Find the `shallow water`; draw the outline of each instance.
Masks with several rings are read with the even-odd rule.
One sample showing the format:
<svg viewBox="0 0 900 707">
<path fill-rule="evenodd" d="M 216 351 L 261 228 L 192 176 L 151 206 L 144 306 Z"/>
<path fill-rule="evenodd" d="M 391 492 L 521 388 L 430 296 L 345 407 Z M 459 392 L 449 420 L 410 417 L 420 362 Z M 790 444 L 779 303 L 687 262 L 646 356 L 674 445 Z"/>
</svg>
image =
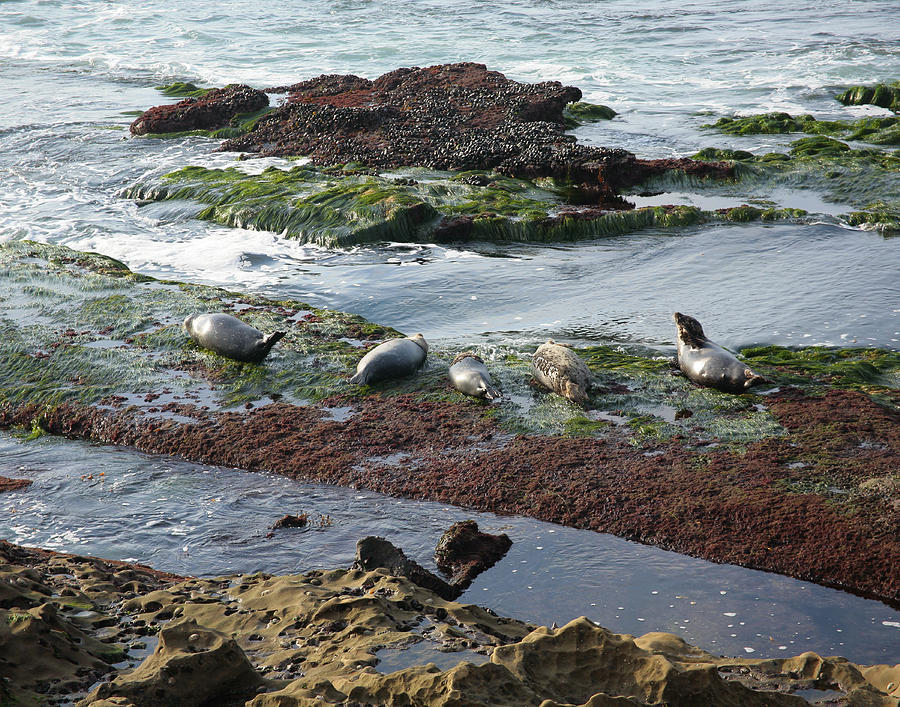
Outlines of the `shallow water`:
<svg viewBox="0 0 900 707">
<path fill-rule="evenodd" d="M 485 532 L 507 532 L 514 544 L 505 558 L 478 578 L 459 601 L 489 606 L 498 613 L 548 625 L 585 615 L 611 630 L 638 635 L 652 631 L 671 631 L 716 654 L 760 657 L 797 654 L 806 650 L 845 655 L 861 663 L 893 662 L 900 653 L 900 613 L 880 603 L 785 577 L 696 559 L 591 531 L 581 531 L 529 519 L 474 512 L 442 504 L 415 501 L 327 485 L 305 484 L 271 474 L 242 472 L 143 455 L 130 450 L 46 437 L 28 443 L 0 432 L 0 475 L 34 479 L 32 487 L 0 496 L 0 536 L 21 544 L 145 563 L 162 570 L 202 576 L 256 572 L 286 573 L 350 566 L 358 538 L 371 534 L 387 537 L 415 560 L 437 572 L 431 555 L 440 536 L 455 521 L 473 518 Z M 271 525 L 284 514 L 309 513 L 307 528 L 270 531 Z M 409 662 L 406 652 L 396 660 Z"/>
<path fill-rule="evenodd" d="M 797 136 L 729 137 L 700 127 L 722 115 L 780 110 L 826 118 L 885 114 L 874 107 L 844 108 L 832 99 L 839 87 L 900 77 L 900 33 L 894 0 L 800 2 L 778 7 L 762 0 L 602 3 L 591 0 L 508 0 L 488 6 L 456 0 L 291 3 L 281 6 L 202 0 L 180 7 L 157 0 L 98 4 L 57 0 L 9 0 L 0 4 L 0 180 L 0 240 L 31 238 L 109 254 L 148 274 L 249 289 L 343 309 L 447 345 L 473 342 L 527 349 L 549 336 L 576 342 L 636 342 L 671 353 L 674 309 L 694 314 L 712 338 L 733 349 L 756 343 L 898 346 L 900 338 L 900 239 L 836 226 L 829 215 L 845 210 L 812 193 L 769 192 L 750 196 L 826 214 L 811 223 L 673 229 L 557 246 L 475 244 L 464 247 L 388 244 L 339 252 L 301 246 L 272 233 L 231 229 L 193 220 L 194 206 L 172 203 L 143 209 L 117 195 L 126 185 L 189 164 L 224 166 L 234 162 L 208 139 L 130 139 L 130 113 L 166 101 L 152 86 L 180 79 L 214 86 L 239 81 L 263 88 L 335 71 L 373 77 L 398 67 L 474 59 L 522 81 L 558 80 L 580 86 L 587 100 L 611 105 L 619 114 L 613 121 L 580 127 L 576 134 L 589 143 L 625 147 L 641 157 L 683 156 L 709 145 L 768 152 Z M 35 488 L 0 498 L 0 533 L 12 540 L 147 562 L 166 570 L 204 574 L 263 569 L 281 572 L 347 564 L 360 534 L 385 533 L 424 563 L 443 529 L 469 512 L 162 459 L 55 439 L 21 445 L 5 434 L 0 437 L 0 473 L 37 479 Z M 672 630 L 717 653 L 775 655 L 811 649 L 868 663 L 900 657 L 897 614 L 883 605 L 777 576 L 710 564 L 599 535 L 524 520 L 475 515 L 485 529 L 506 529 L 516 542 L 505 561 L 481 577 L 465 598 L 529 620 L 560 623 L 582 613 L 617 631 Z M 331 515 L 331 526 L 264 537 L 274 517 L 303 510 Z M 665 203 L 697 203 L 696 195 L 670 195 Z"/>
</svg>

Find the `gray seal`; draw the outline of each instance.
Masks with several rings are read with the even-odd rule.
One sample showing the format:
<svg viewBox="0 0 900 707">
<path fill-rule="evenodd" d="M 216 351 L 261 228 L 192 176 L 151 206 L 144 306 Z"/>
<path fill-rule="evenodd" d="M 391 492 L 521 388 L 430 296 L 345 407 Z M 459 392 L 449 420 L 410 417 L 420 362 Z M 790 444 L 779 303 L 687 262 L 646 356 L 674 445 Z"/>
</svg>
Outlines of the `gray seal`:
<svg viewBox="0 0 900 707">
<path fill-rule="evenodd" d="M 493 386 L 491 377 L 482 359 L 473 353 L 467 351 L 457 355 L 450 365 L 448 373 L 452 386 L 459 391 L 467 395 L 490 400 L 503 398 L 501 392 Z"/>
<path fill-rule="evenodd" d="M 589 390 L 592 384 L 592 375 L 585 362 L 570 348 L 556 343 L 551 339 L 537 348 L 533 356 L 532 366 L 535 377 L 540 384 L 580 405 L 586 404 Z"/>
<path fill-rule="evenodd" d="M 383 380 L 402 377 L 414 373 L 425 361 L 427 354 L 428 346 L 422 334 L 418 333 L 411 337 L 394 339 L 380 344 L 365 354 L 357 364 L 356 373 L 350 380 L 351 383 L 363 385 Z"/>
<path fill-rule="evenodd" d="M 745 393 L 751 386 L 768 381 L 734 356 L 731 352 L 707 339 L 699 322 L 691 316 L 676 312 L 672 315 L 678 327 L 677 351 L 679 367 L 690 380 L 702 386 L 714 388 L 724 392 L 735 393 Z"/>
<path fill-rule="evenodd" d="M 223 356 L 240 361 L 257 363 L 263 360 L 274 346 L 286 333 L 277 331 L 267 335 L 230 314 L 222 313 L 200 313 L 189 315 L 184 321 L 183 326 L 187 334 L 199 345 Z"/>
</svg>

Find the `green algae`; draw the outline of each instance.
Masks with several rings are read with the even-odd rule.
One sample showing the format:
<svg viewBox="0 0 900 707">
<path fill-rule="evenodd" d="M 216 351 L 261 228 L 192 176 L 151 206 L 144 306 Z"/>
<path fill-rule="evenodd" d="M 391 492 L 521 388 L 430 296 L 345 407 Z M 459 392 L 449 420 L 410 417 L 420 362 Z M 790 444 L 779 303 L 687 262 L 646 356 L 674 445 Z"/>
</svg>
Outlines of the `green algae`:
<svg viewBox="0 0 900 707">
<path fill-rule="evenodd" d="M 597 122 L 603 120 L 610 120 L 618 114 L 608 106 L 579 101 L 568 104 L 563 113 L 564 120 L 568 129 L 573 129 L 585 123 Z"/>
<path fill-rule="evenodd" d="M 154 88 L 167 96 L 184 98 L 193 97 L 193 98 L 202 97 L 214 89 L 211 88 L 201 88 L 192 83 L 176 81 L 169 84 L 159 85 Z"/>
<path fill-rule="evenodd" d="M 274 231 L 303 242 L 328 247 L 341 247 L 381 241 L 426 242 L 463 240 L 557 242 L 624 234 L 652 227 L 669 228 L 693 225 L 717 216 L 689 206 L 649 207 L 629 211 L 594 213 L 587 219 L 577 210 L 564 210 L 558 193 L 530 182 L 488 173 L 438 174 L 423 172 L 421 180 L 392 178 L 299 165 L 287 170 L 271 167 L 253 176 L 236 168 L 214 169 L 192 166 L 173 172 L 152 183 L 135 185 L 123 191 L 122 196 L 143 201 L 193 200 L 205 205 L 197 217 L 234 227 Z M 464 218 L 466 227 L 443 229 L 443 225 Z"/>
<path fill-rule="evenodd" d="M 841 218 L 847 225 L 862 226 L 887 234 L 895 230 L 897 224 L 896 213 L 900 208 L 900 153 L 871 148 L 854 149 L 848 144 L 827 136 L 811 136 L 792 142 L 788 153 L 770 153 L 758 155 L 742 150 L 706 148 L 695 154 L 694 159 L 734 162 L 736 178 L 742 184 L 761 187 L 786 187 L 812 190 L 821 193 L 828 201 L 847 205 L 854 210 Z M 736 216 L 744 215 L 737 211 Z"/>
<path fill-rule="evenodd" d="M 95 404 L 120 396 L 132 396 L 131 404 L 140 403 L 138 397 L 164 390 L 185 401 L 223 407 L 264 399 L 319 400 L 345 389 L 344 379 L 362 352 L 351 340 L 374 333 L 397 334 L 354 315 L 313 308 L 301 302 L 279 301 L 232 293 L 216 288 L 164 282 L 132 273 L 121 262 L 95 254 L 78 253 L 62 247 L 10 241 L 0 248 L 0 404 L 26 403 L 53 406 L 66 402 Z M 183 333 L 180 324 L 187 313 L 233 310 L 246 322 L 268 332 L 279 328 L 288 332 L 264 364 L 240 364 L 198 347 Z"/>
<path fill-rule="evenodd" d="M 723 117 L 715 123 L 702 126 L 717 129 L 727 134 L 740 135 L 802 133 L 838 137 L 848 140 L 865 142 L 882 145 L 900 145 L 900 118 L 890 117 L 869 117 L 851 121 L 832 121 L 818 120 L 808 114 L 796 116 L 781 112 L 768 113 L 735 118 Z"/>
<path fill-rule="evenodd" d="M 900 352 L 871 348 L 845 348 L 811 347 L 796 349 L 777 346 L 764 346 L 744 349 L 741 353 L 745 360 L 764 375 L 776 377 L 780 382 L 798 385 L 814 383 L 873 392 L 883 388 L 900 389 Z"/>
<path fill-rule="evenodd" d="M 900 81 L 890 83 L 880 83 L 872 85 L 853 86 L 834 97 L 844 105 L 861 105 L 870 104 L 889 109 L 896 113 L 900 113 Z"/>
</svg>

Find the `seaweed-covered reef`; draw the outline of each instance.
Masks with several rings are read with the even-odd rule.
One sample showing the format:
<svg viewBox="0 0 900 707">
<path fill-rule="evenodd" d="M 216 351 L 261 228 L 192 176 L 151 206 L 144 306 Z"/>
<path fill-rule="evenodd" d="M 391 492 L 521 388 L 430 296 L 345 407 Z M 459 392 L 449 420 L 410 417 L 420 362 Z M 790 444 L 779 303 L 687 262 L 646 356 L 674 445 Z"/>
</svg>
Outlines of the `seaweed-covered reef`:
<svg viewBox="0 0 900 707">
<path fill-rule="evenodd" d="M 749 707 L 802 706 L 804 691 L 819 690 L 841 704 L 896 706 L 900 666 L 862 666 L 809 652 L 790 658 L 755 660 L 717 657 L 664 632 L 635 637 L 611 632 L 581 617 L 559 628 L 537 627 L 475 606 L 451 601 L 384 570 L 314 570 L 286 577 L 260 574 L 201 579 L 164 574 L 143 566 L 21 547 L 0 541 L 0 646 L 0 664 L 7 681 L 0 683 L 0 697 L 7 703 L 77 704 L 83 706 L 229 705 L 307 707 L 325 704 L 519 706 L 697 704 Z"/>
<path fill-rule="evenodd" d="M 529 350 L 481 351 L 496 382 L 511 396 L 500 405 L 482 405 L 449 388 L 445 372 L 455 352 L 432 347 L 425 368 L 414 377 L 370 387 L 348 385 L 356 362 L 370 346 L 399 334 L 350 315 L 185 283 L 165 282 L 134 274 L 116 260 L 57 247 L 21 242 L 0 245 L 0 425 L 35 435 L 50 432 L 250 470 L 264 469 L 294 477 L 533 517 L 606 532 L 709 559 L 778 572 L 854 591 L 898 606 L 900 595 L 896 565 L 900 509 L 896 473 L 900 459 L 900 353 L 873 349 L 748 349 L 744 359 L 778 386 L 739 397 L 697 387 L 675 372 L 672 360 L 653 352 L 602 346 L 579 350 L 596 383 L 585 410 L 530 385 Z M 191 311 L 229 311 L 265 331 L 288 331 L 263 364 L 241 364 L 200 349 L 181 331 L 180 322 Z M 386 455 L 404 454 L 401 464 L 385 464 Z"/>
<path fill-rule="evenodd" d="M 732 135 L 804 131 L 819 136 L 795 141 L 788 152 L 757 155 L 745 151 L 708 148 L 690 158 L 643 160 L 622 149 L 583 145 L 566 130 L 580 122 L 613 119 L 614 110 L 582 102 L 577 88 L 550 81 L 531 85 L 516 82 L 477 63 L 399 69 L 373 80 L 351 75 L 326 75 L 265 91 L 288 96 L 280 105 L 269 107 L 267 93 L 243 85 L 206 90 L 184 83 L 160 88 L 169 95 L 187 96 L 182 102 L 150 108 L 131 125 L 133 134 L 179 135 L 194 132 L 227 139 L 219 149 L 240 152 L 240 160 L 259 156 L 302 157 L 306 163 L 289 169 L 246 170 L 240 163 L 224 170 L 190 166 L 131 185 L 121 195 L 138 201 L 187 200 L 200 204 L 195 216 L 229 226 L 267 230 L 326 247 L 342 247 L 377 241 L 563 241 L 698 224 L 754 220 L 804 220 L 809 216 L 801 208 L 736 200 L 734 206 L 709 212 L 692 206 L 661 205 L 636 209 L 627 194 L 681 190 L 732 194 L 769 185 L 810 189 L 850 209 L 835 222 L 892 233 L 898 229 L 898 167 L 896 154 L 873 147 L 854 148 L 834 137 L 884 146 L 898 143 L 897 118 L 866 118 L 853 121 L 824 121 L 781 113 L 722 119 L 710 126 Z"/>
</svg>

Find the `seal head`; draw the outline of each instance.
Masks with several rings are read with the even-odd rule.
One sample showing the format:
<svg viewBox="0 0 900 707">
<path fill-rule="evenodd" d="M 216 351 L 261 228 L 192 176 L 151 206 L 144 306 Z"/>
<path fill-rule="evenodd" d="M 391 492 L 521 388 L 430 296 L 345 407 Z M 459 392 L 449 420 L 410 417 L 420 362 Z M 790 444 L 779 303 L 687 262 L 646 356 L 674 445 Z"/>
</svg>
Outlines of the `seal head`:
<svg viewBox="0 0 900 707">
<path fill-rule="evenodd" d="M 261 362 L 279 340 L 285 336 L 285 332 L 277 331 L 267 335 L 230 314 L 222 313 L 195 313 L 186 317 L 183 323 L 183 327 L 188 336 L 199 345 L 221 355 L 238 361 L 256 363 Z"/>
<path fill-rule="evenodd" d="M 592 374 L 584 361 L 569 347 L 555 343 L 551 338 L 536 350 L 532 359 L 532 368 L 536 379 L 543 386 L 582 406 L 588 402 L 588 392 L 592 384 Z"/>
<path fill-rule="evenodd" d="M 699 385 L 731 393 L 744 393 L 752 386 L 769 381 L 749 367 L 730 352 L 706 338 L 702 327 L 696 319 L 676 311 L 673 316 L 678 329 L 677 349 L 679 367 L 688 378 Z"/>
</svg>

